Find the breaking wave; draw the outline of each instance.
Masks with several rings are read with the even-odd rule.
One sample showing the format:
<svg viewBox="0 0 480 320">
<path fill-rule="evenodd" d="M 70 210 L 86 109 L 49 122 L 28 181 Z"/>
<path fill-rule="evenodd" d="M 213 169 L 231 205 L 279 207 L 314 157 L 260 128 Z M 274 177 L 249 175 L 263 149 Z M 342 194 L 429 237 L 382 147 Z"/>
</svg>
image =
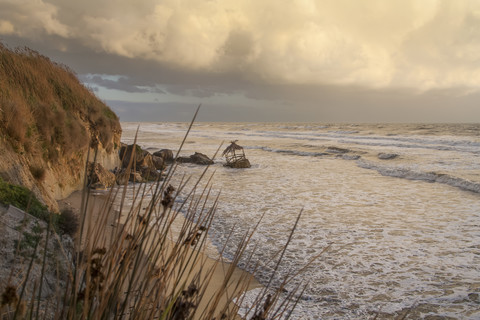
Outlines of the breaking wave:
<svg viewBox="0 0 480 320">
<path fill-rule="evenodd" d="M 480 193 L 480 183 L 467 180 L 447 174 L 434 172 L 425 172 L 413 170 L 409 168 L 390 166 L 383 165 L 364 160 L 359 160 L 357 163 L 359 167 L 374 170 L 378 172 L 382 175 L 412 180 L 420 180 L 433 183 L 440 183 L 459 188 L 463 190 Z"/>
</svg>

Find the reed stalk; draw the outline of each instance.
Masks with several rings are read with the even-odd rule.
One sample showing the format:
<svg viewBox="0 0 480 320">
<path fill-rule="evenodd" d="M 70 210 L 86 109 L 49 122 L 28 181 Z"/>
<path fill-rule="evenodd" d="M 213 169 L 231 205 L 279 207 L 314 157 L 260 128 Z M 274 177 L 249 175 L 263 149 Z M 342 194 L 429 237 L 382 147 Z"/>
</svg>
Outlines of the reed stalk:
<svg viewBox="0 0 480 320">
<path fill-rule="evenodd" d="M 205 251 L 206 239 L 212 226 L 220 196 L 212 194 L 213 174 L 207 178 L 208 166 L 195 182 L 184 176 L 175 181 L 177 165 L 172 163 L 163 181 L 116 186 L 109 191 L 102 206 L 93 211 L 95 199 L 87 188 L 83 190 L 80 215 L 81 224 L 75 247 L 75 263 L 69 264 L 65 279 L 66 283 L 60 294 L 61 298 L 46 303 L 59 319 L 238 319 L 238 303 L 242 302 L 252 277 L 245 275 L 234 283 L 232 276 L 237 265 L 241 259 L 246 260 L 255 272 L 259 266 L 254 260 L 254 252 L 247 252 L 247 248 L 263 217 L 252 230 L 247 230 L 237 246 L 232 260 L 224 272 L 223 283 L 214 294 L 207 296 L 207 291 L 214 274 L 226 266 L 219 259 L 208 265 Z M 250 319 L 273 319 L 288 318 L 306 287 L 299 285 L 285 297 L 282 292 L 285 287 L 298 274 L 287 276 L 276 289 L 272 281 L 276 274 L 272 274 L 270 280 L 257 298 L 250 310 Z M 44 250 L 42 276 L 31 295 L 30 308 L 30 317 L 34 316 L 34 306 L 36 302 L 36 318 L 40 318 L 42 281 L 51 229 L 49 223 Z M 274 273 L 278 270 L 301 216 L 301 211 L 276 263 Z M 179 219 L 184 216 L 180 231 L 175 235 L 172 230 L 173 223 Z M 17 319 L 19 304 L 17 304 L 15 314 L 3 315 L 1 319 Z M 128 165 L 127 172 L 134 168 L 135 156 L 134 150 Z M 127 192 L 132 192 L 132 203 L 127 203 Z M 230 235 L 220 254 L 230 245 Z M 59 236 L 51 237 L 60 243 Z M 205 184 L 201 190 L 199 185 L 205 180 Z M 26 288 L 23 284 L 21 298 Z M 186 188 L 192 182 L 191 190 Z M 187 133 L 181 147 L 187 139 Z M 47 310 L 43 310 L 45 318 Z"/>
</svg>

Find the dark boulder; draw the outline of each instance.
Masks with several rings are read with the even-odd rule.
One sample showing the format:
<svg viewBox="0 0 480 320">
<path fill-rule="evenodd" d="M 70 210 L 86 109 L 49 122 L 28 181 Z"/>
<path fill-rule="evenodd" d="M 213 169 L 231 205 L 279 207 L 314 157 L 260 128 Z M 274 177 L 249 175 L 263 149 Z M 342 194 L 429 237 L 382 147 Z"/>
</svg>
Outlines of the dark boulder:
<svg viewBox="0 0 480 320">
<path fill-rule="evenodd" d="M 176 162 L 181 163 L 192 163 L 193 161 L 191 157 L 185 157 L 181 156 L 183 157 L 178 157 L 176 160 Z"/>
<path fill-rule="evenodd" d="M 247 158 L 243 158 L 236 161 L 225 164 L 225 166 L 227 166 L 233 168 L 249 168 L 252 166 Z"/>
<path fill-rule="evenodd" d="M 152 159 L 154 167 L 158 170 L 164 170 L 166 166 L 166 164 L 163 158 L 158 156 L 152 155 Z"/>
<path fill-rule="evenodd" d="M 214 164 L 214 161 L 204 154 L 196 152 L 195 153 L 195 154 L 190 156 L 190 159 L 191 157 L 193 163 L 201 165 L 209 165 Z"/>
<path fill-rule="evenodd" d="M 125 169 L 120 169 L 116 174 L 116 183 L 119 185 L 125 185 L 129 180 L 129 175 L 127 175 L 127 173 Z"/>
<path fill-rule="evenodd" d="M 146 151 L 142 150 L 142 148 L 136 144 L 132 144 L 132 145 L 123 146 L 120 148 L 119 155 L 120 159 L 122 162 L 122 168 L 127 168 L 131 158 L 132 158 L 133 154 L 135 154 L 134 162 L 132 162 L 132 166 L 141 166 L 144 159 L 147 154 L 150 154 Z"/>
<path fill-rule="evenodd" d="M 143 158 L 141 161 L 137 161 L 136 167 L 137 171 L 139 168 L 147 167 L 156 169 L 155 164 L 154 166 L 153 156 L 149 153 L 146 151 L 144 151 Z"/>
<path fill-rule="evenodd" d="M 132 172 L 134 171 L 127 172 L 127 170 L 126 169 L 122 169 L 117 173 L 116 177 L 116 181 L 118 185 L 123 185 L 128 183 L 129 182 L 133 182 L 140 183 L 145 181 L 142 176 L 140 172 Z"/>
<path fill-rule="evenodd" d="M 162 158 L 165 163 L 168 164 L 173 162 L 174 160 L 174 158 L 173 151 L 169 149 L 160 149 L 162 150 L 153 153 L 153 155 L 158 157 Z"/>
<path fill-rule="evenodd" d="M 161 173 L 154 168 L 145 166 L 145 167 L 140 168 L 139 172 L 144 181 L 156 181 L 161 180 Z"/>
<path fill-rule="evenodd" d="M 189 157 L 179 157 L 177 158 L 177 162 L 182 163 L 192 163 L 200 165 L 210 165 L 214 164 L 213 160 L 212 160 L 207 156 L 206 155 L 201 153 L 195 152 L 195 154 L 194 154 Z"/>
<path fill-rule="evenodd" d="M 117 184 L 125 184 L 127 181 L 136 182 L 155 181 L 161 179 L 161 174 L 158 170 L 163 170 L 165 166 L 163 158 L 160 158 L 152 155 L 147 151 L 136 145 L 130 145 L 126 146 L 122 146 L 119 155 L 122 160 L 122 171 L 117 176 Z M 130 173 L 126 173 L 126 169 L 133 155 L 134 155 L 134 161 L 130 169 Z"/>
</svg>

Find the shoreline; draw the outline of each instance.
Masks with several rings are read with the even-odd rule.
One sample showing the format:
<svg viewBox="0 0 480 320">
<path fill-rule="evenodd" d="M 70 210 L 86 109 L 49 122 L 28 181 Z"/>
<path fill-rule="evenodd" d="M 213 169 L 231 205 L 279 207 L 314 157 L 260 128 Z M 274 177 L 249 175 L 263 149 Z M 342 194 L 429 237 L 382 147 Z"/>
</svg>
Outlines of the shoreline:
<svg viewBox="0 0 480 320">
<path fill-rule="evenodd" d="M 194 319 L 198 319 L 204 310 L 206 310 L 212 298 L 216 296 L 217 292 L 224 291 L 218 303 L 217 313 L 220 307 L 225 305 L 226 301 L 233 296 L 240 296 L 246 292 L 263 286 L 255 279 L 254 275 L 228 262 L 224 261 L 217 249 L 218 260 L 208 256 L 204 250 L 200 251 L 188 248 L 189 251 L 194 251 L 199 257 L 196 264 L 190 263 L 188 267 L 190 271 L 185 279 L 190 281 L 193 275 L 204 270 L 213 270 L 204 276 L 209 278 L 204 294 L 197 307 Z M 115 230 L 120 230 L 125 222 L 125 217 L 117 213 L 107 202 L 108 198 L 108 193 L 98 192 L 91 190 L 90 198 L 86 209 L 87 219 L 97 225 L 103 225 L 102 236 L 102 243 L 108 248 L 110 242 L 114 235 Z M 66 198 L 58 201 L 60 209 L 69 208 L 79 215 L 82 203 L 82 191 L 75 191 Z M 143 252 L 148 252 L 148 249 L 153 247 L 155 244 L 148 240 L 146 247 L 143 247 Z M 175 244 L 174 240 L 177 235 L 174 234 L 172 240 L 169 236 L 168 245 L 171 249 Z M 163 268 L 163 259 L 159 258 L 155 263 L 157 268 Z M 183 215 L 179 214 L 176 219 L 184 219 Z M 109 212 L 108 216 L 102 216 L 102 212 Z M 225 287 L 225 280 L 228 275 L 229 281 Z M 237 287 L 238 282 L 242 284 L 242 288 Z M 242 319 L 237 313 L 236 319 Z M 232 306 L 229 308 L 235 308 L 240 306 Z M 152 263 L 147 260 L 145 264 Z M 83 244 L 86 239 L 82 239 Z"/>
</svg>

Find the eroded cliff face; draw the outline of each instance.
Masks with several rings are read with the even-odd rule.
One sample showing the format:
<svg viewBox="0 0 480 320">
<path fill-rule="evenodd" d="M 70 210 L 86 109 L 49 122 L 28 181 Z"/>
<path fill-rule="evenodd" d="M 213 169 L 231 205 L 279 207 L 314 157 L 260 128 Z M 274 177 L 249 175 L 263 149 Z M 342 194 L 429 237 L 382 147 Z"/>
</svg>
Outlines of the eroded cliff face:
<svg viewBox="0 0 480 320">
<path fill-rule="evenodd" d="M 97 162 L 109 169 L 119 166 L 118 151 L 120 145 L 121 127 L 117 116 L 89 90 L 82 85 L 68 67 L 56 64 L 40 54 L 26 48 L 13 50 L 7 48 L 0 43 L 0 176 L 9 182 L 27 187 L 52 210 L 58 211 L 57 200 L 64 198 L 74 191 L 82 188 L 84 179 L 87 156 L 91 162 L 97 149 Z"/>
</svg>

